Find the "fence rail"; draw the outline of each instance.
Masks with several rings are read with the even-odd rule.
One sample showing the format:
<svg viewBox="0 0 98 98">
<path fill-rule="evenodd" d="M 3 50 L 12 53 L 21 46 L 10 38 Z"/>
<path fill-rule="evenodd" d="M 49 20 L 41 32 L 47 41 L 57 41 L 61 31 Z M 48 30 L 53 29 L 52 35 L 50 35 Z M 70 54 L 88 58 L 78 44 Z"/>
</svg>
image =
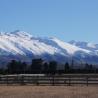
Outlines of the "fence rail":
<svg viewBox="0 0 98 98">
<path fill-rule="evenodd" d="M 72 74 L 56 75 L 52 75 L 36 74 L 37 75 L 31 74 L 20 74 L 16 75 L 0 75 L 0 85 L 54 85 L 52 86 L 57 85 L 63 85 L 67 86 L 68 84 L 68 86 L 75 85 L 88 85 L 86 86 L 91 85 L 98 85 L 98 74 Z"/>
</svg>

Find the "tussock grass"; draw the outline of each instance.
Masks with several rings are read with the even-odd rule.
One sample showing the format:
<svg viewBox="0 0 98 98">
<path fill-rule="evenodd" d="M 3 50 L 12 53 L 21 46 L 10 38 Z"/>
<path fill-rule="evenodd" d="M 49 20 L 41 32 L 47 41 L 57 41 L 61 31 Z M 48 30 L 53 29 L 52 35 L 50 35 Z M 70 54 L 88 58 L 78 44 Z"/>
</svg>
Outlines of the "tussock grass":
<svg viewBox="0 0 98 98">
<path fill-rule="evenodd" d="M 0 98 L 98 98 L 98 86 L 87 86 L 89 87 L 85 86 L 0 86 Z"/>
</svg>

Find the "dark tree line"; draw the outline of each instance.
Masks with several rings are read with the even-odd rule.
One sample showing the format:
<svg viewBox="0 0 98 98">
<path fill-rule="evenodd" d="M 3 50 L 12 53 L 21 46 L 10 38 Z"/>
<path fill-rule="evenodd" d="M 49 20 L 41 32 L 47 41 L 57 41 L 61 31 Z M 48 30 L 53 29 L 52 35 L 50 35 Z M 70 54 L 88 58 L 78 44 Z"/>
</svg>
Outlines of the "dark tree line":
<svg viewBox="0 0 98 98">
<path fill-rule="evenodd" d="M 56 62 L 57 61 L 52 61 L 48 62 L 48 63 L 41 59 L 33 59 L 31 64 L 29 65 L 25 62 L 24 62 L 13 60 L 8 63 L 6 69 L 2 68 L 0 70 L 0 74 L 43 74 L 41 73 L 48 74 L 58 74 L 73 73 L 98 73 L 98 69 L 93 66 L 95 65 L 88 64 L 86 63 L 84 68 L 80 68 L 76 69 L 78 68 L 73 68 L 74 64 L 73 66 L 73 61 L 70 65 L 67 61 L 66 64 L 65 62 L 64 69 L 61 70 L 56 67 L 60 66 L 61 65 Z"/>
<path fill-rule="evenodd" d="M 7 67 L 6 72 L 9 74 L 27 74 L 25 73 L 32 74 L 43 74 L 41 73 L 49 74 L 47 73 L 55 74 L 57 69 L 57 62 L 55 61 L 51 61 L 48 63 L 44 61 L 41 59 L 33 59 L 31 65 L 27 65 L 25 62 L 15 61 L 17 60 L 12 60 L 11 62 L 7 64 Z"/>
<path fill-rule="evenodd" d="M 27 64 L 24 62 L 13 60 L 9 63 L 8 62 L 7 68 L 7 72 L 11 74 L 18 73 L 16 74 L 21 73 L 25 73 L 27 69 Z"/>
</svg>

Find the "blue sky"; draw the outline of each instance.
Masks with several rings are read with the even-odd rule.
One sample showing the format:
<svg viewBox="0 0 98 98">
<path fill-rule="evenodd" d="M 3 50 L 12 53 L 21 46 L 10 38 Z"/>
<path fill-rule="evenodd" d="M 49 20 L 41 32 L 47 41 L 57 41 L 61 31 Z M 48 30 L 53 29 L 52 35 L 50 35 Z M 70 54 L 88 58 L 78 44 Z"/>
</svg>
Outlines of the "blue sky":
<svg viewBox="0 0 98 98">
<path fill-rule="evenodd" d="M 82 41 L 86 41 L 98 43 L 98 0 L 0 0 L 0 31 L 10 32 L 18 29 L 24 31 L 32 33 L 35 36 L 45 36 L 56 37 L 61 39 L 65 41 L 75 40 Z"/>
</svg>

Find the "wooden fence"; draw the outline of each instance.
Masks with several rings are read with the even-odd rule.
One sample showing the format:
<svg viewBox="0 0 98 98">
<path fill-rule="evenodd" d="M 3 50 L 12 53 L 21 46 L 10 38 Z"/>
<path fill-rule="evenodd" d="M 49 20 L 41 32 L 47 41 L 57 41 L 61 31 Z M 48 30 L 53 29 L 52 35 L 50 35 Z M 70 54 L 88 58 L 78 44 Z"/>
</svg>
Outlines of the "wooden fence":
<svg viewBox="0 0 98 98">
<path fill-rule="evenodd" d="M 91 85 L 98 85 L 98 74 L 72 74 L 56 75 L 50 75 L 38 74 L 40 75 L 36 74 L 37 75 L 31 74 L 20 74 L 16 75 L 0 75 L 0 85 L 53 85 L 51 86 L 59 85 L 63 85 L 67 86 L 68 84 L 68 86 L 75 85 L 88 85 L 86 86 Z"/>
</svg>

